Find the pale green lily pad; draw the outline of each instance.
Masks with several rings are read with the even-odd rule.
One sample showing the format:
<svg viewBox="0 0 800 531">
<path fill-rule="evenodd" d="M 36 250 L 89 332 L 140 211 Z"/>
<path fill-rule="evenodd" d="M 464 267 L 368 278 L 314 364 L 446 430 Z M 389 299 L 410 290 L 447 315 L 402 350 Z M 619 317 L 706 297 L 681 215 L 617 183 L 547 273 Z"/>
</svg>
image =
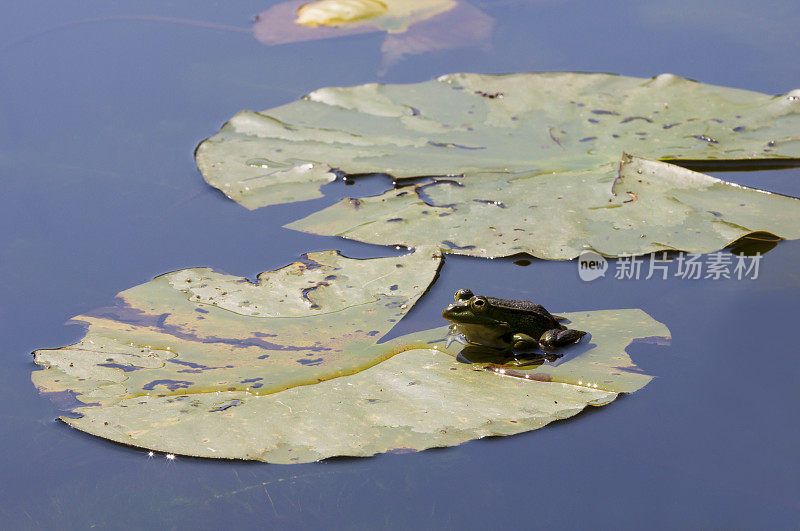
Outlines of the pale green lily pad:
<svg viewBox="0 0 800 531">
<path fill-rule="evenodd" d="M 545 259 L 572 259 L 588 247 L 607 256 L 633 255 L 675 249 L 698 253 L 713 252 L 750 233 L 763 231 L 789 238 L 800 238 L 800 203 L 797 199 L 737 185 L 674 165 L 626 155 L 620 164 L 609 165 L 599 170 L 561 173 L 556 180 L 549 175 L 522 175 L 498 182 L 496 174 L 469 175 L 471 192 L 489 200 L 458 203 L 466 186 L 446 182 L 425 188 L 428 201 L 443 206 L 433 207 L 407 188 L 396 189 L 379 196 L 341 202 L 286 226 L 308 232 L 341 236 L 375 244 L 395 243 L 409 246 L 438 244 L 449 252 L 487 257 L 494 257 L 524 252 Z"/>
<path fill-rule="evenodd" d="M 668 329 L 637 309 L 564 314 L 592 334 L 553 364 L 505 368 L 492 365 L 459 362 L 460 344 L 446 342 L 447 326 L 377 343 L 434 278 L 440 256 L 420 251 L 408 256 L 357 261 L 329 253 L 312 253 L 307 260 L 261 276 L 259 286 L 205 269 L 179 270 L 121 293 L 116 306 L 75 318 L 89 325 L 85 338 L 74 346 L 35 352 L 35 362 L 46 369 L 33 372 L 32 379 L 39 390 L 54 397 L 73 396 L 80 402 L 73 412 L 81 417 L 61 417 L 70 426 L 117 442 L 162 452 L 205 457 L 251 459 L 279 463 L 309 462 L 334 456 L 367 456 L 382 452 L 449 446 L 480 437 L 524 432 L 576 414 L 587 405 L 607 405 L 621 392 L 633 392 L 652 378 L 637 372 L 624 348 L 635 338 L 668 337 Z M 330 285 L 319 285 L 320 276 Z"/>
<path fill-rule="evenodd" d="M 386 173 L 398 180 L 423 176 L 440 176 L 374 197 L 347 200 L 287 226 L 294 229 L 382 244 L 437 245 L 451 253 L 493 257 L 525 252 L 541 258 L 572 259 L 588 246 L 611 257 L 668 249 L 705 252 L 721 248 L 745 233 L 764 230 L 785 238 L 800 238 L 800 204 L 798 200 L 730 184 L 660 161 L 684 160 L 747 163 L 766 160 L 788 163 L 800 158 L 800 89 L 778 96 L 701 84 L 666 73 L 649 80 L 604 74 L 547 73 L 502 75 L 452 74 L 414 85 L 366 85 L 348 88 L 322 88 L 294 103 L 259 113 L 243 111 L 197 148 L 197 164 L 208 182 L 248 208 L 320 197 L 320 186 L 335 179 L 334 170 L 347 174 Z M 631 173 L 645 171 L 649 185 Z"/>
<path fill-rule="evenodd" d="M 422 250 L 404 256 L 363 260 L 345 258 L 333 251 L 310 253 L 305 260 L 259 276 L 258 284 L 203 268 L 175 271 L 118 294 L 117 305 L 73 318 L 88 325 L 87 335 L 77 344 L 55 350 L 36 351 L 35 362 L 49 369 L 32 373 L 35 385 L 49 392 L 73 391 L 81 402 L 108 405 L 125 398 L 241 390 L 255 396 L 356 372 L 393 354 L 390 347 L 376 344 L 418 299 L 434 279 L 442 259 L 438 252 Z"/>
</svg>

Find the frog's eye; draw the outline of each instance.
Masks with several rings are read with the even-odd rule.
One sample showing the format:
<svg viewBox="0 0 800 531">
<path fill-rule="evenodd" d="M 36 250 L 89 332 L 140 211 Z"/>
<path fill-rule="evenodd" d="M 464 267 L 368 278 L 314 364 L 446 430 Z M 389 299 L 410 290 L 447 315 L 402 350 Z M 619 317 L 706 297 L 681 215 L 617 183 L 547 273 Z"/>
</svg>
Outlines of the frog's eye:
<svg viewBox="0 0 800 531">
<path fill-rule="evenodd" d="M 481 311 L 485 309 L 487 305 L 487 301 L 481 297 L 476 297 L 469 303 L 472 309 L 477 311 Z"/>
<path fill-rule="evenodd" d="M 454 297 L 455 301 L 468 300 L 472 298 L 474 296 L 470 289 L 461 289 L 456 292 Z"/>
</svg>

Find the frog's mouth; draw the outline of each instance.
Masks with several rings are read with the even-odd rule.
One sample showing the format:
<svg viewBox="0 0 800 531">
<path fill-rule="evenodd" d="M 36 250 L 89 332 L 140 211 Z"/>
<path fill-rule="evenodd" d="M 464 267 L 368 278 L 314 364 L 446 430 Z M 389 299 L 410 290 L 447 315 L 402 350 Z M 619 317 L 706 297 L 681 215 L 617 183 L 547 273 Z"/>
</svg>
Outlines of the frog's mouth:
<svg viewBox="0 0 800 531">
<path fill-rule="evenodd" d="M 442 312 L 442 317 L 449 321 L 456 316 L 459 316 L 463 314 L 463 304 L 459 309 L 459 305 L 453 304 L 452 303 L 446 307 Z"/>
<path fill-rule="evenodd" d="M 461 322 L 475 322 L 474 318 L 474 314 L 469 308 L 468 304 L 459 301 L 449 304 L 442 312 L 442 317 L 448 320 L 456 319 Z"/>
<path fill-rule="evenodd" d="M 452 303 L 442 311 L 442 317 L 446 320 L 455 324 L 483 325 L 487 327 L 487 330 L 497 322 L 485 315 L 476 315 L 466 304 Z"/>
</svg>

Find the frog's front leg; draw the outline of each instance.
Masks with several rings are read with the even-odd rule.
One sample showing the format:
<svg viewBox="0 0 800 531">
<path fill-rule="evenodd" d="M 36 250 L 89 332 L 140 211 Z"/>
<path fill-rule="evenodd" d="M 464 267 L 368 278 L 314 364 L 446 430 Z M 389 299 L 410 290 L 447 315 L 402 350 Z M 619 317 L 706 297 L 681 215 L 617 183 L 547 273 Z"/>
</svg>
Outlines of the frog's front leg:
<svg viewBox="0 0 800 531">
<path fill-rule="evenodd" d="M 545 350 L 554 350 L 560 347 L 577 341 L 583 337 L 587 332 L 571 329 L 552 329 L 545 332 L 541 337 L 538 344 Z"/>
<path fill-rule="evenodd" d="M 520 351 L 524 352 L 534 350 L 539 346 L 539 342 L 532 337 L 526 334 L 522 333 L 517 333 L 512 336 L 511 345 L 512 350 L 516 352 Z"/>
</svg>

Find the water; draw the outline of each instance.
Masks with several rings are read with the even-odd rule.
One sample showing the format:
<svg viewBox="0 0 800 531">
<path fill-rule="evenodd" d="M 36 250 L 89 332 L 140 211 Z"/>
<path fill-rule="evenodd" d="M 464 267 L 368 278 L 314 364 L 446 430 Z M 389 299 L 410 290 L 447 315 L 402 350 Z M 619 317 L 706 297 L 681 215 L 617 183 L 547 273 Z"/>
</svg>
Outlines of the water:
<svg viewBox="0 0 800 531">
<path fill-rule="evenodd" d="M 491 50 L 458 50 L 413 56 L 379 75 L 381 34 L 266 47 L 246 33 L 156 20 L 114 18 L 74 24 L 68 22 L 131 15 L 184 18 L 243 28 L 270 3 L 139 2 L 135 5 L 94 0 L 79 5 L 48 1 L 0 6 L 0 225 L 3 229 L 0 263 L 4 277 L 0 291 L 0 396 L 5 407 L 0 426 L 0 519 L 6 528 L 138 528 L 145 525 L 210 528 L 231 524 L 293 528 L 366 526 L 373 528 L 518 526 L 564 528 L 797 528 L 800 496 L 796 324 L 800 286 L 800 242 L 782 242 L 764 257 L 758 281 L 616 280 L 579 281 L 575 262 L 534 262 L 526 268 L 513 264 L 519 257 L 492 261 L 449 256 L 439 281 L 394 331 L 399 334 L 441 323 L 439 313 L 461 286 L 492 296 L 533 298 L 554 311 L 639 307 L 669 326 L 674 336 L 672 347 L 638 344 L 629 349 L 638 366 L 659 378 L 634 395 L 534 432 L 506 438 L 480 440 L 449 449 L 289 466 L 162 457 L 84 435 L 53 420 L 62 412 L 36 392 L 29 380 L 32 350 L 67 345 L 83 336 L 80 327 L 62 325 L 67 318 L 107 304 L 116 293 L 169 270 L 204 265 L 247 277 L 289 262 L 304 251 L 336 248 L 356 258 L 391 253 L 389 249 L 283 230 L 279 227 L 346 196 L 384 190 L 386 180 L 367 179 L 327 186 L 325 199 L 248 211 L 207 187 L 195 169 L 191 150 L 240 108 L 261 109 L 285 103 L 322 85 L 420 81 L 453 71 L 502 72 L 540 70 L 606 71 L 642 77 L 671 72 L 710 83 L 780 94 L 800 86 L 796 57 L 799 6 L 790 0 L 756 4 L 742 1 L 584 2 L 485 1 L 476 4 L 497 21 Z M 714 174 L 733 181 L 800 197 L 800 169 Z"/>
</svg>

